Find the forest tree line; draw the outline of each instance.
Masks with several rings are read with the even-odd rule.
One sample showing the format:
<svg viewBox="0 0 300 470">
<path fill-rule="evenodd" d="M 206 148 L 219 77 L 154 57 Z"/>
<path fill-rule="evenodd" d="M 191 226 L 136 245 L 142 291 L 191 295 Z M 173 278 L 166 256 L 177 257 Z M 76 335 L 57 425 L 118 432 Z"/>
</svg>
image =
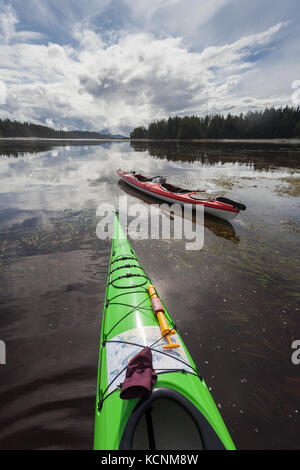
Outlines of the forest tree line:
<svg viewBox="0 0 300 470">
<path fill-rule="evenodd" d="M 30 137 L 45 138 L 68 139 L 100 139 L 111 138 L 112 136 L 107 135 L 96 132 L 82 131 L 69 131 L 57 130 L 50 128 L 46 126 L 35 124 L 28 122 L 20 122 L 15 120 L 13 121 L 9 119 L 0 119 L 0 138 L 17 137 Z"/>
<path fill-rule="evenodd" d="M 287 106 L 283 108 L 267 108 L 263 111 L 249 112 L 245 114 L 241 113 L 239 116 L 230 114 L 226 116 L 220 114 L 210 115 L 203 117 L 193 116 L 175 117 L 171 117 L 152 122 L 147 127 L 143 126 L 137 127 L 130 134 L 130 139 L 262 139 L 285 138 L 300 138 L 300 107 L 295 108 Z"/>
</svg>

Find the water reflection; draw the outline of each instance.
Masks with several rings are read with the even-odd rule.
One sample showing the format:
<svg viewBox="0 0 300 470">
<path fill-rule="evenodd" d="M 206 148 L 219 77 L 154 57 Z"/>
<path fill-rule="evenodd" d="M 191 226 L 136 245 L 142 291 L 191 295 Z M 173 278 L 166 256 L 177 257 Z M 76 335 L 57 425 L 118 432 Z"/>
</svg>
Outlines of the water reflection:
<svg viewBox="0 0 300 470">
<path fill-rule="evenodd" d="M 70 151 L 71 146 L 79 148 L 84 146 L 83 142 L 79 140 L 77 141 L 61 141 L 53 139 L 54 140 L 49 139 L 39 140 L 29 138 L 27 139 L 0 139 L 0 158 L 5 156 L 10 157 L 21 157 L 27 154 L 35 154 L 43 152 L 57 151 L 56 148 L 63 148 Z M 111 142 L 105 141 L 98 141 L 94 142 L 90 141 L 85 147 L 91 147 L 96 146 L 109 147 L 111 144 Z"/>
<path fill-rule="evenodd" d="M 299 146 L 242 144 L 180 144 L 109 142 L 95 144 L 40 142 L 0 142 L 0 276 L 0 338 L 7 343 L 7 365 L 0 368 L 0 448 L 92 448 L 92 443 L 100 319 L 104 296 L 110 248 L 110 242 L 96 237 L 96 207 L 102 202 L 118 203 L 118 197 L 126 192 L 130 205 L 138 199 L 147 205 L 158 202 L 119 182 L 115 169 L 138 170 L 147 175 L 164 174 L 171 183 L 220 191 L 233 199 L 247 202 L 247 211 L 230 223 L 205 217 L 205 243 L 202 251 L 187 252 L 181 240 L 140 240 L 133 243 L 139 258 L 164 299 L 209 387 L 239 448 L 299 448 L 299 371 L 291 362 L 291 343 L 300 337 L 298 316 L 299 310 L 299 196 L 295 181 L 298 177 Z"/>
<path fill-rule="evenodd" d="M 283 167 L 299 169 L 300 149 L 300 144 L 274 144 L 270 143 L 214 142 L 183 143 L 141 142 L 136 142 L 132 141 L 131 146 L 137 152 L 147 152 L 152 156 L 156 158 L 171 161 L 193 162 L 197 161 L 209 166 L 214 165 L 230 163 L 239 164 L 249 166 L 258 171 L 269 171 L 279 167 Z"/>
</svg>

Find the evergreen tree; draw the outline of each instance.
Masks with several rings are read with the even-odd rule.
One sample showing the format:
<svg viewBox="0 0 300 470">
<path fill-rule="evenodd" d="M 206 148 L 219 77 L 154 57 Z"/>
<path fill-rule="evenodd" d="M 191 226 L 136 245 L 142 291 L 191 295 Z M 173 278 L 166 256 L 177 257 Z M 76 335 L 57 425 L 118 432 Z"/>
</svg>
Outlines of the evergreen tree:
<svg viewBox="0 0 300 470">
<path fill-rule="evenodd" d="M 148 130 L 144 127 L 139 127 L 133 130 L 131 134 L 131 138 L 168 139 L 200 139 L 204 138 L 219 139 L 258 139 L 291 138 L 300 137 L 300 107 L 295 108 L 286 106 L 285 108 L 267 108 L 262 111 L 249 111 L 245 116 L 242 112 L 239 116 L 230 113 L 225 117 L 219 114 L 212 115 L 208 115 L 204 117 L 190 116 L 179 117 L 177 116 L 152 122 L 148 126 Z"/>
</svg>

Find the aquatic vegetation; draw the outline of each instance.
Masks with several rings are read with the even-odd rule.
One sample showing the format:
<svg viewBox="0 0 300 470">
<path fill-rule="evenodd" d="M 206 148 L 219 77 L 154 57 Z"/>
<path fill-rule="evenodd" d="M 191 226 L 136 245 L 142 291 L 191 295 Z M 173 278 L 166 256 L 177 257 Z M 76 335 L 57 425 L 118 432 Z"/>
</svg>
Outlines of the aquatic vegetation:
<svg viewBox="0 0 300 470">
<path fill-rule="evenodd" d="M 231 178 L 232 179 L 221 177 L 223 178 L 217 179 L 211 179 L 210 181 L 227 190 L 232 190 L 235 184 L 234 180 Z"/>
<path fill-rule="evenodd" d="M 300 178 L 298 177 L 284 177 L 286 178 L 281 178 L 282 183 L 287 183 L 276 187 L 276 193 L 280 195 L 285 195 L 295 197 L 300 197 Z"/>
<path fill-rule="evenodd" d="M 290 219 L 291 220 L 285 221 L 281 221 L 282 227 L 288 232 L 293 233 L 291 232 L 298 233 L 300 232 L 300 223 Z"/>
<path fill-rule="evenodd" d="M 25 255 L 27 256 L 39 254 L 70 250 L 81 245 L 87 241 L 99 244 L 99 240 L 96 235 L 96 226 L 97 222 L 95 212 L 92 208 L 80 211 L 68 211 L 65 213 L 58 214 L 52 219 L 52 223 L 47 225 L 26 224 L 26 222 L 17 229 L 0 235 L 0 263 L 5 261 L 12 257 Z"/>
</svg>

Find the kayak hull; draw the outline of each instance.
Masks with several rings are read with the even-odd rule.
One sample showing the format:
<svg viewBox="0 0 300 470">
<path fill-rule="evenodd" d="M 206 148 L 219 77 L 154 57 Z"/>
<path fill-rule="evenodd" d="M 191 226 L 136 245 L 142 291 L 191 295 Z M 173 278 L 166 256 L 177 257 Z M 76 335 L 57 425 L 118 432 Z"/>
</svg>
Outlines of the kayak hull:
<svg viewBox="0 0 300 470">
<path fill-rule="evenodd" d="M 161 184 L 157 183 L 155 184 L 138 181 L 132 173 L 128 173 L 120 169 L 117 172 L 121 179 L 130 186 L 144 193 L 155 197 L 165 202 L 173 204 L 178 203 L 182 205 L 187 204 L 194 206 L 204 206 L 204 213 L 227 220 L 232 220 L 239 214 L 239 210 L 230 205 L 211 199 L 196 200 L 192 198 L 198 194 L 194 191 L 193 191 L 182 194 L 178 194 L 162 189 Z"/>
<path fill-rule="evenodd" d="M 130 437 L 130 430 L 136 431 L 131 422 L 139 412 L 146 399 L 138 398 L 123 401 L 120 397 L 120 384 L 124 381 L 126 366 L 131 358 L 145 346 L 151 346 L 153 365 L 157 373 L 157 381 L 149 399 L 153 400 L 162 395 L 174 404 L 177 398 L 193 406 L 195 416 L 199 413 L 199 428 L 204 425 L 201 439 L 203 446 L 198 448 L 235 449 L 227 429 L 204 381 L 201 377 L 178 331 L 172 337 L 172 342 L 178 343 L 181 347 L 166 351 L 162 346 L 168 343 L 166 338 L 162 337 L 157 320 L 153 313 L 147 288 L 151 283 L 124 234 L 116 215 L 115 220 L 115 231 L 113 239 L 101 330 L 95 418 L 94 449 L 103 450 L 132 449 L 132 443 L 140 438 L 139 433 L 135 433 L 136 438 Z M 175 438 L 161 449 L 182 449 Z M 181 421 L 170 425 L 170 429 L 177 429 L 177 435 L 181 430 Z M 173 321 L 164 305 L 166 319 L 170 326 L 174 327 Z M 161 438 L 164 434 L 156 430 L 156 437 Z M 177 420 L 177 414 L 172 413 L 171 418 Z M 171 401 L 174 394 L 175 400 Z"/>
</svg>

